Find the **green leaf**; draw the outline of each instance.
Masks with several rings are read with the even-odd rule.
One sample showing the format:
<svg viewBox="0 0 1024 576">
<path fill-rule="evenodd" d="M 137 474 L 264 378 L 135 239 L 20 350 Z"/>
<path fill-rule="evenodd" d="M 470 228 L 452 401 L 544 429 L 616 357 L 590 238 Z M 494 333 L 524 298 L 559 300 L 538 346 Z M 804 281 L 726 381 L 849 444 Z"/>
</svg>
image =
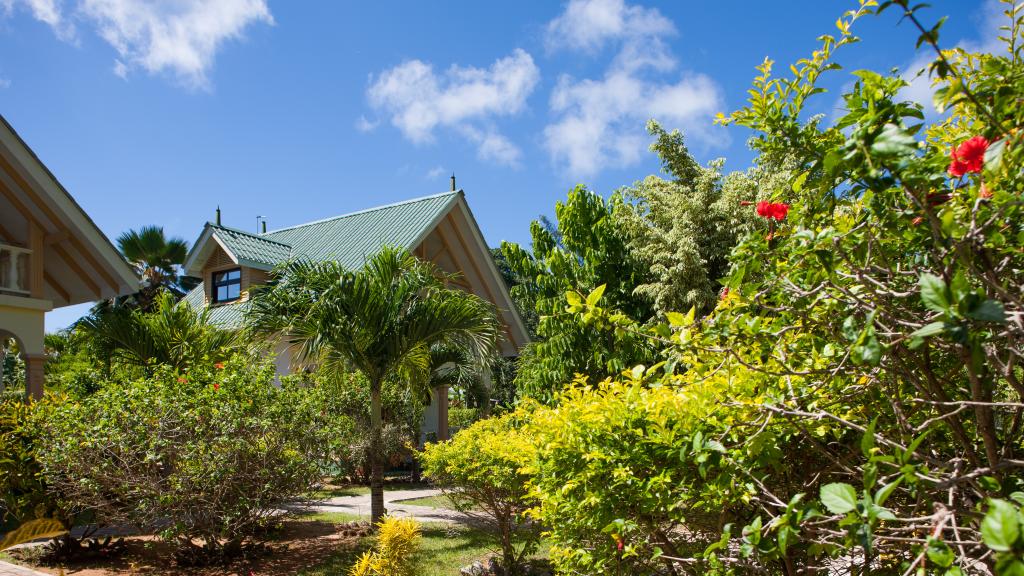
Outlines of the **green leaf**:
<svg viewBox="0 0 1024 576">
<path fill-rule="evenodd" d="M 666 318 L 671 326 L 684 326 L 686 323 L 684 314 L 677 312 L 666 312 Z"/>
<path fill-rule="evenodd" d="M 851 485 L 844 483 L 832 483 L 822 486 L 820 492 L 820 498 L 823 505 L 831 512 L 835 514 L 844 514 L 856 509 L 857 497 L 855 489 Z"/>
<path fill-rule="evenodd" d="M 943 568 L 949 568 L 955 559 L 955 554 L 951 548 L 943 541 L 929 536 L 927 547 L 927 555 L 930 561 Z"/>
<path fill-rule="evenodd" d="M 586 300 L 588 305 L 592 307 L 597 305 L 604 293 L 606 288 L 606 284 L 602 284 L 596 288 L 588 295 Z"/>
<path fill-rule="evenodd" d="M 898 477 L 897 479 L 884 486 L 876 492 L 875 499 L 876 504 L 880 506 L 884 505 L 885 501 L 890 497 L 893 492 L 901 483 L 903 479 L 902 477 Z"/>
<path fill-rule="evenodd" d="M 981 532 L 984 543 L 993 550 L 1001 552 L 1006 552 L 1012 549 L 1020 533 L 1017 509 L 1011 504 L 1001 499 L 989 499 L 990 508 L 981 525 Z"/>
<path fill-rule="evenodd" d="M 1006 314 L 1002 303 L 992 299 L 987 299 L 969 312 L 967 316 L 973 319 L 982 321 L 1002 323 L 1006 323 Z"/>
<path fill-rule="evenodd" d="M 916 149 L 916 142 L 912 136 L 900 127 L 894 124 L 886 124 L 883 128 L 882 132 L 877 136 L 871 146 L 872 151 L 879 155 L 887 155 L 891 156 L 898 155 L 905 155 L 914 153 Z"/>
<path fill-rule="evenodd" d="M 911 334 L 911 338 L 923 338 L 942 333 L 946 330 L 946 323 L 942 321 L 937 321 L 928 324 L 919 329 Z"/>
<path fill-rule="evenodd" d="M 950 308 L 947 286 L 942 279 L 929 273 L 925 273 L 920 277 L 919 282 L 921 290 L 921 298 L 926 307 L 936 312 L 947 313 Z"/>
<path fill-rule="evenodd" d="M 998 172 L 1002 164 L 1003 157 L 1006 147 L 1006 139 L 1001 139 L 990 144 L 986 150 L 984 156 L 984 170 L 992 172 Z"/>
</svg>

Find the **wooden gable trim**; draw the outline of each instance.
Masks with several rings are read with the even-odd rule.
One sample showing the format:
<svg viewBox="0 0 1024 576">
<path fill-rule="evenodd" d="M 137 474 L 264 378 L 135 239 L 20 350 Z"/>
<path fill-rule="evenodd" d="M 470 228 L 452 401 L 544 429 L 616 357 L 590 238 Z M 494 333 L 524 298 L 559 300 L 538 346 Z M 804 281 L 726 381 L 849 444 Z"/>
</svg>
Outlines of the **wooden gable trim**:
<svg viewBox="0 0 1024 576">
<path fill-rule="evenodd" d="M 61 287 L 60 283 L 58 282 L 44 269 L 44 279 L 47 284 L 56 292 L 61 296 L 62 296 L 65 302 L 69 302 L 71 298 L 69 293 Z"/>
<path fill-rule="evenodd" d="M 0 154 L 0 165 L 22 190 L 31 201 L 35 203 L 47 218 L 51 220 L 58 233 L 67 232 L 63 225 L 63 221 L 36 192 L 34 188 L 10 162 L 4 154 Z M 87 225 L 92 227 L 101 240 L 106 242 L 111 250 L 128 270 L 129 266 L 118 253 L 116 249 L 76 203 L 52 174 L 11 127 L 7 125 L 14 138 L 28 153 L 29 158 L 41 168 L 44 176 L 50 178 L 57 190 L 65 195 L 73 208 L 77 210 Z M 119 283 L 94 256 L 90 247 L 85 245 L 77 235 L 70 234 L 69 241 L 96 272 L 117 295 L 121 292 Z M 132 271 L 131 276 L 134 282 L 129 282 L 129 286 L 135 288 L 138 280 Z"/>
<path fill-rule="evenodd" d="M 461 247 L 489 298 L 495 307 L 499 306 L 498 299 L 495 297 L 488 284 L 487 278 L 482 274 L 477 264 L 473 252 L 469 247 L 449 211 L 445 218 L 445 220 L 452 228 Z M 501 321 L 503 331 L 511 344 L 515 346 L 516 342 L 507 323 L 504 321 Z M 440 234 L 441 232 L 440 225 L 437 229 Z"/>
<path fill-rule="evenodd" d="M 97 299 L 102 299 L 102 293 L 100 288 L 91 278 L 72 256 L 68 253 L 64 247 L 58 244 L 53 246 L 54 250 L 69 267 L 79 275 L 84 284 L 96 295 Z"/>
<path fill-rule="evenodd" d="M 13 166 L 0 153 L 0 166 L 18 185 L 21 191 L 25 193 L 52 223 L 58 230 L 56 234 L 67 234 L 69 241 L 96 272 L 115 293 L 119 293 L 119 285 L 95 259 L 92 255 L 75 235 L 71 234 L 60 225 L 62 221 L 38 196 L 20 174 L 15 171 Z M 1 179 L 0 182 L 0 190 L 22 215 L 27 220 L 45 229 L 44 225 Z M 76 265 L 76 273 L 85 274 L 84 270 Z M 93 285 L 90 278 L 85 284 Z"/>
</svg>

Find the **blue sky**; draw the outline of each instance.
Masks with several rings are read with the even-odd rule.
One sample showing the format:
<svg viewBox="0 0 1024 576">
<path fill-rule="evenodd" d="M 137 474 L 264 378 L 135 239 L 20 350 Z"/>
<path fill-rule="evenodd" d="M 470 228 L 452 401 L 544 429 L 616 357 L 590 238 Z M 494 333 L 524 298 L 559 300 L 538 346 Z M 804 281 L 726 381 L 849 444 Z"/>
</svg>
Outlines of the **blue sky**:
<svg viewBox="0 0 1024 576">
<path fill-rule="evenodd" d="M 816 49 L 818 34 L 835 32 L 834 20 L 854 2 L 837 0 L 632 2 L 623 0 L 573 0 L 569 2 L 294 2 L 259 0 L 0 0 L 0 110 L 111 239 L 129 228 L 153 223 L 192 242 L 220 204 L 227 225 L 254 230 L 260 214 L 275 228 L 446 190 L 453 170 L 489 242 L 528 241 L 528 221 L 552 208 L 578 182 L 604 194 L 659 170 L 643 126 L 650 116 L 684 132 L 700 161 L 727 157 L 727 169 L 745 169 L 751 158 L 743 129 L 714 127 L 713 114 L 741 107 L 757 65 L 768 55 L 784 67 Z M 913 30 L 893 12 L 862 21 L 856 30 L 865 41 L 839 54 L 845 69 L 825 83 L 834 90 L 850 82 L 848 70 L 911 70 L 921 62 Z M 996 5 L 990 1 L 935 1 L 924 18 L 951 15 L 942 40 L 947 45 L 991 46 Z M 63 327 L 83 313 L 80 306 L 49 313 L 47 329 Z M 829 115 L 836 102 L 835 93 L 818 98 L 817 109 Z M 907 95 L 925 97 L 928 91 L 919 82 Z"/>
</svg>

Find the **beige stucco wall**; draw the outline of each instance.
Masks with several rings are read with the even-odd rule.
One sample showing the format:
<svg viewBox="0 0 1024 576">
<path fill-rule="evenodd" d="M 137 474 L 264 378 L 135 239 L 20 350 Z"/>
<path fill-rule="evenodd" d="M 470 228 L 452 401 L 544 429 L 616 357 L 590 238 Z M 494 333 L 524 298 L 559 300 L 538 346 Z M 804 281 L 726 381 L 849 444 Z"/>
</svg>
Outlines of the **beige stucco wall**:
<svg viewBox="0 0 1024 576">
<path fill-rule="evenodd" d="M 46 300 L 0 295 L 0 330 L 7 332 L 15 336 L 27 355 L 40 355 L 44 354 L 45 313 L 52 308 L 52 303 Z"/>
</svg>

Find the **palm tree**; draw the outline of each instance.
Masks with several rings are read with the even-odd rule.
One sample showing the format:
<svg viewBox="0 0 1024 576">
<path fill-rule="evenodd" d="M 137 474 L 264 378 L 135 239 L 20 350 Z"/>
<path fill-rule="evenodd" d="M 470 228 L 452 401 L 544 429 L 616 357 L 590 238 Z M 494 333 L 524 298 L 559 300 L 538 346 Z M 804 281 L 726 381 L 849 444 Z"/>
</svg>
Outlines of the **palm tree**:
<svg viewBox="0 0 1024 576">
<path fill-rule="evenodd" d="M 143 279 L 145 286 L 136 297 L 141 308 L 148 309 L 161 289 L 171 290 L 179 299 L 191 288 L 183 283 L 184 279 L 178 272 L 178 267 L 184 263 L 188 249 L 187 243 L 181 238 L 167 238 L 162 227 L 156 226 L 145 226 L 137 230 L 129 230 L 118 237 L 117 244 L 120 251 Z"/>
<path fill-rule="evenodd" d="M 432 264 L 418 260 L 404 249 L 385 247 L 359 270 L 351 271 L 335 262 L 292 262 L 277 271 L 279 280 L 254 294 L 248 315 L 249 325 L 259 334 L 281 337 L 304 360 L 318 364 L 323 369 L 345 370 L 353 367 L 365 375 L 371 387 L 371 446 L 379 446 L 382 425 L 381 390 L 385 381 L 400 382 L 419 392 L 426 390 L 436 367 L 432 352 L 441 346 L 462 349 L 482 366 L 495 350 L 498 328 L 497 318 L 493 306 L 477 296 L 445 286 L 446 276 Z M 371 517 L 375 524 L 384 514 L 383 487 L 383 463 L 377 449 L 373 449 L 371 461 Z"/>
<path fill-rule="evenodd" d="M 107 359 L 107 371 L 109 376 L 111 361 L 115 359 L 121 363 L 148 369 L 156 365 L 168 365 L 181 370 L 198 362 L 216 362 L 224 360 L 244 348 L 244 342 L 239 332 L 218 327 L 210 322 L 208 309 L 196 311 L 187 305 L 178 303 L 171 293 L 163 291 L 157 295 L 151 312 L 116 304 L 97 311 L 81 319 L 77 325 L 95 349 L 98 357 Z"/>
</svg>

